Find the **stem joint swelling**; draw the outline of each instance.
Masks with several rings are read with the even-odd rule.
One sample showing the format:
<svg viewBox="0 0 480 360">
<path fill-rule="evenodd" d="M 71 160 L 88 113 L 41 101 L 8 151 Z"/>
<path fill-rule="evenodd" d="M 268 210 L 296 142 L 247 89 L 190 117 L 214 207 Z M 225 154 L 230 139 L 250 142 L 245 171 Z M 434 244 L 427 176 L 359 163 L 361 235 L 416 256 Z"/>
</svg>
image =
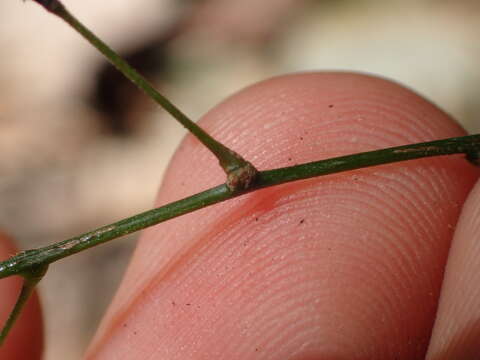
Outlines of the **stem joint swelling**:
<svg viewBox="0 0 480 360">
<path fill-rule="evenodd" d="M 57 0 L 33 0 L 43 6 L 47 11 L 51 12 L 55 12 L 62 8 L 64 6 Z"/>
<path fill-rule="evenodd" d="M 248 161 L 244 161 L 243 164 L 227 171 L 227 179 L 226 184 L 229 189 L 232 193 L 247 190 L 254 185 L 256 179 L 258 174 L 258 170 Z"/>
</svg>

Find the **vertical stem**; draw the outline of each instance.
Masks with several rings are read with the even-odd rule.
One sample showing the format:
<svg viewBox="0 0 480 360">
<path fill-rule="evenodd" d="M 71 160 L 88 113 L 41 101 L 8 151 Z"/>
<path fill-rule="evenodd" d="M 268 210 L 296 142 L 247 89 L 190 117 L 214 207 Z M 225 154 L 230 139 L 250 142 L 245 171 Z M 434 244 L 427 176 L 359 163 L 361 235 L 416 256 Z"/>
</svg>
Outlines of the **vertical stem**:
<svg viewBox="0 0 480 360">
<path fill-rule="evenodd" d="M 235 191 L 248 188 L 252 184 L 257 172 L 254 166 L 235 152 L 213 138 L 194 122 L 191 120 L 172 103 L 162 95 L 141 75 L 106 44 L 87 28 L 75 17 L 57 0 L 35 0 L 43 6 L 50 12 L 60 17 L 80 34 L 98 50 L 123 74 L 143 91 L 152 99 L 176 119 L 205 145 L 217 158 L 221 166 L 227 174 L 227 184 L 231 191 Z"/>
<path fill-rule="evenodd" d="M 0 333 L 0 346 L 3 344 L 8 334 L 12 328 L 22 311 L 24 307 L 27 303 L 35 288 L 35 287 L 45 274 L 48 268 L 48 264 L 46 265 L 40 265 L 33 268 L 27 273 L 23 275 L 24 281 L 20 293 L 14 306 Z"/>
</svg>

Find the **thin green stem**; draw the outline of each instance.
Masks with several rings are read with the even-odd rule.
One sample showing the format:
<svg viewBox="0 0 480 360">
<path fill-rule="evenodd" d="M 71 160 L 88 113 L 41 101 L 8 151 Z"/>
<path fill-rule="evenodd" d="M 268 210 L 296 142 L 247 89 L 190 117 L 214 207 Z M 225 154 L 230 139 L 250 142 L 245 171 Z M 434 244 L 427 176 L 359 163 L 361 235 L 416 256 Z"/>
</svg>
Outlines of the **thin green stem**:
<svg viewBox="0 0 480 360">
<path fill-rule="evenodd" d="M 156 209 L 150 210 L 117 222 L 80 235 L 42 248 L 23 251 L 11 258 L 3 262 L 0 262 L 0 278 L 17 274 L 27 271 L 32 266 L 36 264 L 50 263 L 111 240 L 193 211 L 222 201 L 232 197 L 232 194 L 225 184 L 166 205 Z"/>
<path fill-rule="evenodd" d="M 153 100 L 169 113 L 204 144 L 217 158 L 221 166 L 227 174 L 227 185 L 232 192 L 248 188 L 253 182 L 257 173 L 255 167 L 238 154 L 221 143 L 216 140 L 190 119 L 172 103 L 155 89 L 150 82 L 141 75 L 112 49 L 85 26 L 65 8 L 63 4 L 57 0 L 34 0 L 51 13 L 56 15 L 65 21 L 99 51 L 125 76 L 148 95 Z"/>
<path fill-rule="evenodd" d="M 131 233 L 176 217 L 259 189 L 299 180 L 373 166 L 420 158 L 461 153 L 465 154 L 469 157 L 480 152 L 480 134 L 408 145 L 344 156 L 288 167 L 263 171 L 258 174 L 256 183 L 248 189 L 235 192 L 231 192 L 226 183 L 194 195 L 100 228 L 72 238 L 41 248 L 24 251 L 0 263 L 0 278 L 18 274 L 28 273 L 31 269 L 37 266 L 43 266 L 76 253 L 101 244 L 124 235 Z"/>
<path fill-rule="evenodd" d="M 39 281 L 43 278 L 48 268 L 48 265 L 42 265 L 31 267 L 27 272 L 23 274 L 24 280 L 21 290 L 13 309 L 12 310 L 0 333 L 0 346 L 3 344 L 8 334 L 15 322 L 18 318 L 29 299 Z"/>
<path fill-rule="evenodd" d="M 466 155 L 467 160 L 476 165 L 476 160 L 480 151 L 480 134 L 466 136 L 407 145 L 389 148 L 339 157 L 320 161 L 316 161 L 294 166 L 265 171 L 260 172 L 258 182 L 262 188 L 288 182 L 319 176 L 373 166 L 421 158 L 462 153 Z"/>
</svg>

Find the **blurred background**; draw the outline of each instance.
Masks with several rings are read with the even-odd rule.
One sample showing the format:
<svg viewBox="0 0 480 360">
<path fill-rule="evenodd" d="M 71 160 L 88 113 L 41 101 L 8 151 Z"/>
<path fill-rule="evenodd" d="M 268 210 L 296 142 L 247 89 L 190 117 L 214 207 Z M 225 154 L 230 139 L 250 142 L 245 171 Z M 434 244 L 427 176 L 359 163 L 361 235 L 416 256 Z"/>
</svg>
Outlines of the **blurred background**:
<svg viewBox="0 0 480 360">
<path fill-rule="evenodd" d="M 469 132 L 479 132 L 480 48 L 478 33 L 480 2 L 473 0 L 245 0 L 241 1 L 227 0 L 64 0 L 65 5 L 90 28 L 127 58 L 185 113 L 196 119 L 227 96 L 250 84 L 278 74 L 310 70 L 349 70 L 373 73 L 399 82 L 425 96 L 456 118 Z M 16 238 L 21 249 L 46 245 L 150 208 L 170 157 L 185 133 L 180 126 L 154 105 L 107 64 L 100 55 L 63 22 L 47 13 L 32 1 L 2 0 L 0 6 L 0 227 Z M 40 285 L 46 320 L 46 360 L 79 359 L 123 274 L 136 239 L 135 234 L 56 263 Z"/>
</svg>

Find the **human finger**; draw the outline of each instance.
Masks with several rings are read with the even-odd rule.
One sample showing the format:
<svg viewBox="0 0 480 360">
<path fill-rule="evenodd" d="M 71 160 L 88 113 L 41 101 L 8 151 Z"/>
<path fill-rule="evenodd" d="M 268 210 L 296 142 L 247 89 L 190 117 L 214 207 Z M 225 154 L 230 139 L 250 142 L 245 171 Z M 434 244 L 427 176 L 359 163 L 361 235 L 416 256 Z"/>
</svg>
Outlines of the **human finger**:
<svg viewBox="0 0 480 360">
<path fill-rule="evenodd" d="M 428 353 L 427 359 L 435 360 L 452 359 L 472 360 L 480 357 L 480 256 L 480 181 L 475 186 L 464 205 L 450 250 L 443 283 L 437 316 Z"/>
<path fill-rule="evenodd" d="M 87 355 L 89 359 L 143 358 L 182 359 L 222 358 L 235 359 L 310 359 L 319 357 L 329 359 L 415 359 L 424 357 L 433 321 L 447 252 L 460 207 L 477 174 L 472 166 L 455 155 L 394 164 L 297 182 L 263 190 L 178 218 L 146 231 L 142 237 L 121 287 L 104 320 Z M 462 135 L 464 131 L 438 108 L 407 89 L 385 80 L 357 74 L 317 73 L 279 77 L 248 88 L 219 105 L 202 119 L 201 126 L 263 170 L 347 154 L 415 142 Z M 178 150 L 166 175 L 157 200 L 159 206 L 225 181 L 214 157 L 189 135 Z"/>
</svg>

